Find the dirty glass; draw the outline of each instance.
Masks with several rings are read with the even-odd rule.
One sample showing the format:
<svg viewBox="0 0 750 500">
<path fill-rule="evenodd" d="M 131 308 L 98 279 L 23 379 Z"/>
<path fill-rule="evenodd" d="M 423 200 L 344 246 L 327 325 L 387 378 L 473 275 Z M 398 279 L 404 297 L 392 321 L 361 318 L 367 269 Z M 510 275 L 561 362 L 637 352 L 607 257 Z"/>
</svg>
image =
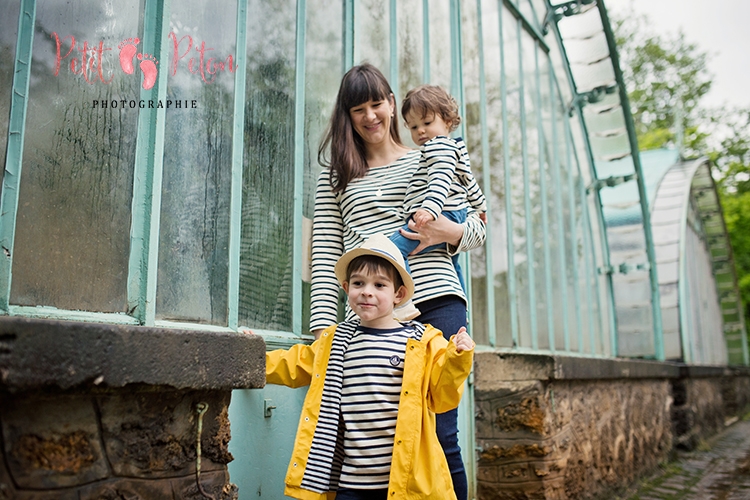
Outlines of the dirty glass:
<svg viewBox="0 0 750 500">
<path fill-rule="evenodd" d="M 515 279 L 515 293 L 518 306 L 518 331 L 520 346 L 530 346 L 532 329 L 530 320 L 532 315 L 530 294 L 533 290 L 533 284 L 529 280 L 529 263 L 527 251 L 527 238 L 526 219 L 527 215 L 525 203 L 525 169 L 524 164 L 528 146 L 523 128 L 526 110 L 521 106 L 523 89 L 522 66 L 519 52 L 522 30 L 520 24 L 509 12 L 504 11 L 502 16 L 503 30 L 503 47 L 505 58 L 505 70 L 507 94 L 506 100 L 507 112 L 507 143 L 511 183 L 510 190 L 512 209 L 511 215 L 513 240 L 512 244 Z"/>
<path fill-rule="evenodd" d="M 354 57 L 354 63 L 359 64 L 363 62 L 369 62 L 378 68 L 386 77 L 390 79 L 390 2 L 379 0 L 362 0 L 356 3 L 355 14 L 355 25 L 354 34 L 355 38 Z"/>
<path fill-rule="evenodd" d="M 449 0 L 432 0 L 427 2 L 429 10 L 428 14 L 429 22 L 429 67 L 430 77 L 428 83 L 443 86 L 448 92 L 452 90 L 451 35 L 451 12 Z"/>
<path fill-rule="evenodd" d="M 0 21 L 0 116 L 4 118 L 0 120 L 0 183 L 2 179 L 5 168 L 8 127 L 8 122 L 5 118 L 10 115 L 11 93 L 14 71 L 14 62 L 18 32 L 19 12 L 20 1 L 4 5 L 5 14 Z"/>
<path fill-rule="evenodd" d="M 277 1 L 265 0 L 251 0 L 248 5 L 247 31 L 248 35 L 245 106 L 242 210 L 241 217 L 239 319 L 240 324 L 262 329 L 292 331 L 292 272 L 294 201 L 295 99 L 295 48 L 296 30 L 289 28 L 296 26 L 296 2 L 292 0 Z"/>
<path fill-rule="evenodd" d="M 227 326 L 229 215 L 232 161 L 232 140 L 236 6 L 229 2 L 217 4 L 203 0 L 191 0 L 172 3 L 168 39 L 168 59 L 159 65 L 160 70 L 168 74 L 167 97 L 174 102 L 166 111 L 156 315 L 158 320 L 179 320 Z"/>
<path fill-rule="evenodd" d="M 121 43 L 139 35 L 140 2 L 136 0 L 117 2 L 98 0 L 80 0 L 64 2 L 38 1 L 28 106 L 12 273 L 11 305 L 47 305 L 59 308 L 104 312 L 125 312 L 131 205 L 140 83 L 135 76 L 124 71 L 119 59 Z"/>
<path fill-rule="evenodd" d="M 524 80 L 525 117 L 526 121 L 525 130 L 527 144 L 527 152 L 528 166 L 527 171 L 528 193 L 531 211 L 525 215 L 530 221 L 531 234 L 526 236 L 531 238 L 532 247 L 531 254 L 533 269 L 532 292 L 536 309 L 532 311 L 536 319 L 536 342 L 539 347 L 547 344 L 548 332 L 548 309 L 546 287 L 546 273 L 544 257 L 547 229 L 544 225 L 544 212 L 546 200 L 542 198 L 541 185 L 541 176 L 546 160 L 542 155 L 543 139 L 540 135 L 538 115 L 539 107 L 539 81 L 537 73 L 536 55 L 537 47 L 536 42 L 526 31 L 522 31 L 522 49 Z"/>
<path fill-rule="evenodd" d="M 462 117 L 463 135 L 471 160 L 471 169 L 480 186 L 483 187 L 484 166 L 482 128 L 483 102 L 479 84 L 481 77 L 479 55 L 480 57 L 479 21 L 475 3 L 469 2 L 462 10 L 462 29 L 463 89 L 464 113 Z M 470 267 L 463 272 L 471 275 L 470 285 L 471 308 L 472 337 L 477 344 L 490 345 L 489 334 L 487 300 L 487 281 L 486 248 L 483 246 L 470 252 Z"/>
<path fill-rule="evenodd" d="M 556 142 L 558 137 L 554 128 L 553 117 L 562 113 L 561 106 L 551 86 L 552 78 L 550 72 L 551 64 L 547 55 L 541 48 L 537 48 L 539 75 L 540 113 L 542 124 L 541 130 L 544 139 L 542 148 L 544 157 L 542 173 L 546 189 L 546 195 L 542 201 L 546 214 L 548 228 L 547 251 L 545 258 L 547 273 L 545 279 L 551 287 L 551 301 L 548 306 L 549 317 L 552 321 L 554 344 L 555 349 L 560 349 L 563 344 L 564 320 L 566 312 L 563 305 L 564 287 L 564 279 L 562 263 L 559 258 L 562 244 L 564 249 L 564 234 L 561 227 L 561 195 L 562 187 L 558 181 L 559 173 L 559 154 Z M 545 338 L 545 344 L 550 349 L 549 341 Z"/>
<path fill-rule="evenodd" d="M 343 32 L 341 23 L 330 21 L 343 19 L 342 2 L 329 2 L 325 0 L 307 0 L 307 18 L 305 62 L 305 125 L 303 213 L 302 258 L 303 301 L 302 314 L 302 329 L 305 333 L 309 330 L 311 263 L 311 233 L 316 183 L 321 170 L 317 157 L 318 149 L 332 112 L 343 72 Z"/>
<path fill-rule="evenodd" d="M 394 90 L 397 99 L 396 114 L 397 121 L 400 126 L 401 140 L 410 147 L 415 147 L 407 128 L 404 124 L 404 120 L 400 113 L 401 103 L 409 90 L 423 83 L 424 56 L 423 51 L 423 0 L 400 0 L 397 5 L 397 16 L 398 20 L 397 31 L 399 78 Z"/>
</svg>

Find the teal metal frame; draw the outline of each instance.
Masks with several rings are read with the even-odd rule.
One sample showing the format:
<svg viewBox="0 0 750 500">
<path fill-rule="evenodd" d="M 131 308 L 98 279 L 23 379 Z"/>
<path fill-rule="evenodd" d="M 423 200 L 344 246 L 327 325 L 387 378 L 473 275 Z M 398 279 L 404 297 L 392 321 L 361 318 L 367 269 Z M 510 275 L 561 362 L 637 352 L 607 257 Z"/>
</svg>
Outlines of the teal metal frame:
<svg viewBox="0 0 750 500">
<path fill-rule="evenodd" d="M 22 0 L 19 16 L 19 21 L 14 69 L 6 155 L 5 171 L 3 179 L 2 198 L 0 206 L 0 244 L 3 252 L 0 267 L 0 280 L 2 280 L 2 295 L 0 309 L 6 314 L 10 312 L 10 294 L 15 232 L 22 167 L 24 143 L 24 133 L 29 93 L 29 85 L 31 73 L 31 64 L 36 14 L 36 0 Z"/>
</svg>

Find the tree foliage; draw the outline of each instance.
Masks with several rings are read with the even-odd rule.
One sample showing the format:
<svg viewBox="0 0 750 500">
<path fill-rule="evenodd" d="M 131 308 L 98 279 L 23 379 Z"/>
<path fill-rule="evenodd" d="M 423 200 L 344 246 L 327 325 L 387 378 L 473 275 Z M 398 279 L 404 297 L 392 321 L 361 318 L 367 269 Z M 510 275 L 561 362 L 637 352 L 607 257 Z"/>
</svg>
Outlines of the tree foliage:
<svg viewBox="0 0 750 500">
<path fill-rule="evenodd" d="M 708 54 L 681 34 L 656 33 L 647 16 L 637 15 L 631 10 L 621 17 L 612 16 L 621 64 L 627 88 L 640 149 L 645 150 L 667 147 L 679 147 L 684 157 L 709 156 L 720 193 L 722 208 L 733 252 L 746 318 L 750 318 L 750 109 L 710 108 L 701 101 L 711 88 L 713 77 L 707 67 Z"/>
</svg>

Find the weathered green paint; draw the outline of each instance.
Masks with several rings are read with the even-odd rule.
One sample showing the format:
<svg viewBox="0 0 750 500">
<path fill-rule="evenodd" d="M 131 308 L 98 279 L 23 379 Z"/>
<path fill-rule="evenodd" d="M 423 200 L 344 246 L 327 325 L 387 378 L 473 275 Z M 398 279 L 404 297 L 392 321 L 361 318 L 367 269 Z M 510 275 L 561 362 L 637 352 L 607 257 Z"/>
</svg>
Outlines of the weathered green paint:
<svg viewBox="0 0 750 500">
<path fill-rule="evenodd" d="M 501 0 L 500 10 L 502 10 L 503 4 L 507 9 L 520 24 L 520 25 L 539 45 L 547 54 L 550 50 L 542 34 L 538 31 L 536 27 L 532 25 L 520 11 L 515 0 Z"/>
<path fill-rule="evenodd" d="M 355 57 L 355 47 L 356 47 L 354 35 L 355 9 L 355 0 L 344 0 L 343 46 L 343 72 L 347 71 L 354 65 Z"/>
<path fill-rule="evenodd" d="M 128 282 L 128 312 L 136 317 L 141 324 L 154 325 L 156 296 L 160 208 L 161 202 L 165 121 L 167 111 L 163 108 L 140 109 L 138 121 L 132 208 L 131 241 Z M 146 0 L 144 14 L 143 45 L 144 51 L 151 54 L 158 60 L 166 61 L 169 26 L 169 0 Z M 167 73 L 161 72 L 153 88 L 149 90 L 141 90 L 141 100 L 166 100 Z"/>
<path fill-rule="evenodd" d="M 17 40 L 12 89 L 5 168 L 0 206 L 0 245 L 2 249 L 2 259 L 0 259 L 0 312 L 9 313 L 9 299 L 10 295 L 15 232 L 23 157 L 25 122 L 27 113 L 36 10 L 36 0 L 22 0 L 20 8 Z"/>
<path fill-rule="evenodd" d="M 228 326 L 232 329 L 237 329 L 239 320 L 240 252 L 242 201 L 243 159 L 244 153 L 244 131 L 245 109 L 247 50 L 247 0 L 239 0 L 237 7 L 236 46 L 236 60 L 233 120 L 232 151 L 232 163 L 230 197 L 230 221 L 228 267 Z"/>
<path fill-rule="evenodd" d="M 292 281 L 292 331 L 298 335 L 302 335 L 302 310 L 303 298 L 302 275 L 302 263 L 303 233 L 302 229 L 303 211 L 304 165 L 304 159 L 305 137 L 304 133 L 305 119 L 305 95 L 306 23 L 306 0 L 297 0 L 296 54 L 295 81 L 295 139 L 294 162 L 294 206 L 293 239 L 292 260 L 293 264 Z"/>
</svg>

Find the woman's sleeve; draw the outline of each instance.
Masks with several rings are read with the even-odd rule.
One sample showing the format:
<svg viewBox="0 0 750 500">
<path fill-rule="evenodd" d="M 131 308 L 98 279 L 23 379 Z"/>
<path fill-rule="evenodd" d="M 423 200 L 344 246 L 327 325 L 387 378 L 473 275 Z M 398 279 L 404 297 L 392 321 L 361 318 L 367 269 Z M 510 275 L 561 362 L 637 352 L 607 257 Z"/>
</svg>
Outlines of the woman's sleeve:
<svg viewBox="0 0 750 500">
<path fill-rule="evenodd" d="M 448 244 L 447 248 L 450 255 L 454 255 L 480 247 L 484 244 L 486 236 L 486 230 L 485 225 L 480 219 L 477 210 L 469 209 L 466 220 L 462 225 L 464 229 L 463 235 L 458 247 Z"/>
<path fill-rule="evenodd" d="M 340 206 L 331 188 L 328 176 L 328 171 L 324 170 L 319 176 L 316 190 L 314 210 L 312 238 L 312 278 L 310 331 L 325 328 L 337 322 L 338 299 L 340 286 L 334 272 L 334 267 L 338 259 L 343 253 L 343 222 Z"/>
</svg>

